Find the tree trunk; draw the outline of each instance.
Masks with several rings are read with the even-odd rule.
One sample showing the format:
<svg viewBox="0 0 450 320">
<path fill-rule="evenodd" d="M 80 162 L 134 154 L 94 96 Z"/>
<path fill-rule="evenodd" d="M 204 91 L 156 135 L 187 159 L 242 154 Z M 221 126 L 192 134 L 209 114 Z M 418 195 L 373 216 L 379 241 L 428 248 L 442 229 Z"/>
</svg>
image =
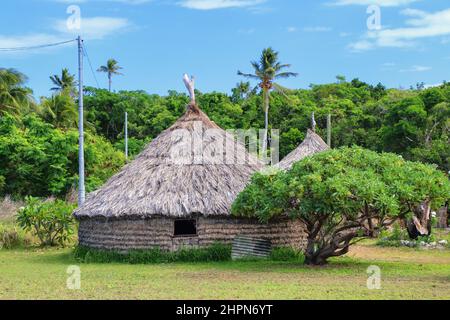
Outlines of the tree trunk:
<svg viewBox="0 0 450 320">
<path fill-rule="evenodd" d="M 416 239 L 420 236 L 429 236 L 431 233 L 431 208 L 430 201 L 425 201 L 418 207 L 414 210 L 412 220 L 408 222 L 407 226 L 407 230 L 409 235 L 411 239 Z"/>
<path fill-rule="evenodd" d="M 268 135 L 268 131 L 269 121 L 268 117 L 270 116 L 268 115 L 269 109 L 269 91 L 265 88 L 263 92 L 264 99 L 264 103 L 265 121 L 265 125 L 263 141 L 262 150 L 263 159 L 267 159 L 267 151 Z"/>
<path fill-rule="evenodd" d="M 443 207 L 438 210 L 437 215 L 438 220 L 437 225 L 438 228 L 447 228 L 448 214 L 448 204 L 445 204 L 447 205 Z"/>
<path fill-rule="evenodd" d="M 112 78 L 111 74 L 108 75 L 109 85 L 109 92 L 111 92 L 112 86 Z"/>
</svg>

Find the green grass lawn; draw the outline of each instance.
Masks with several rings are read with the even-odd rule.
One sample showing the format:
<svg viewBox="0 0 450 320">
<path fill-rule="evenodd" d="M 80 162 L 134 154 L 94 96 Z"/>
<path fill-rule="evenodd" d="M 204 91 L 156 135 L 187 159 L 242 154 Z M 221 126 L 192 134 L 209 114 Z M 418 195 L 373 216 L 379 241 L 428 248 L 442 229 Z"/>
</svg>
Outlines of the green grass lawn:
<svg viewBox="0 0 450 320">
<path fill-rule="evenodd" d="M 80 264 L 81 272 L 81 290 L 66 289 L 67 266 L 79 264 L 73 258 L 71 249 L 38 249 L 0 250 L 0 299 L 450 299 L 450 250 L 421 250 L 405 248 L 382 248 L 367 244 L 354 247 L 347 256 L 335 259 L 326 267 L 311 267 L 289 263 L 282 263 L 270 261 L 244 262 L 157 264 L 151 265 L 105 264 Z M 369 290 L 366 285 L 367 277 L 366 269 L 372 264 L 381 267 L 381 290 Z"/>
</svg>

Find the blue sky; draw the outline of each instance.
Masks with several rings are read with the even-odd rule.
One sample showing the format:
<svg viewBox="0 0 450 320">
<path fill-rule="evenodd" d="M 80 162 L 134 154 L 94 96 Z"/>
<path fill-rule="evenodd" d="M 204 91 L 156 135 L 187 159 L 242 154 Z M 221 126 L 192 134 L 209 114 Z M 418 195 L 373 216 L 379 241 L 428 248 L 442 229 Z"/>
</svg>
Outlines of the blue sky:
<svg viewBox="0 0 450 320">
<path fill-rule="evenodd" d="M 0 48 L 37 45 L 73 39 L 77 33 L 67 29 L 66 20 L 71 16 L 67 12 L 68 5 L 78 5 L 81 10 L 81 30 L 94 71 L 109 58 L 114 57 L 124 68 L 124 75 L 113 79 L 113 89 L 141 89 L 151 93 L 163 94 L 172 89 L 183 91 L 182 74 L 186 72 L 195 75 L 197 88 L 203 92 L 216 91 L 228 92 L 240 79 L 236 70 L 251 72 L 250 60 L 257 59 L 263 47 L 271 46 L 279 52 L 281 61 L 292 64 L 292 70 L 300 74 L 298 78 L 281 81 L 286 86 L 292 88 L 305 88 L 312 84 L 335 82 L 335 76 L 341 74 L 350 79 L 356 77 L 373 84 L 381 82 L 390 87 L 408 87 L 422 81 L 429 85 L 435 85 L 450 79 L 450 4 L 447 0 L 206 0 L 16 0 L 3 2 L 0 17 Z M 73 74 L 77 72 L 77 53 L 74 44 L 60 47 L 18 52 L 0 52 L 0 67 L 16 68 L 29 76 L 28 84 L 37 96 L 49 94 L 50 83 L 49 76 L 60 72 L 63 67 L 68 67 Z M 367 12 L 369 5 L 377 4 L 381 14 L 381 27 L 370 31 L 366 23 L 373 11 Z M 85 76 L 86 85 L 97 86 L 94 77 L 86 63 Z M 100 86 L 107 87 L 106 75 L 96 73 Z"/>
</svg>

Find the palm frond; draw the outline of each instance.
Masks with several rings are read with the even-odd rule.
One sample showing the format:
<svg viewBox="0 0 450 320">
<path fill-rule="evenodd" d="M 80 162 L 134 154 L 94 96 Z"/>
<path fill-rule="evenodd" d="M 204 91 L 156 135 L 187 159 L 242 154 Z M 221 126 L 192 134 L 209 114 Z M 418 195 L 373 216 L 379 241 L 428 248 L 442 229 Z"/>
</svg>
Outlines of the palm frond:
<svg viewBox="0 0 450 320">
<path fill-rule="evenodd" d="M 281 94 L 291 102 L 293 101 L 291 99 L 287 94 L 292 92 L 292 90 L 282 86 L 276 83 L 273 83 L 273 87 L 275 91 L 279 92 Z"/>
<path fill-rule="evenodd" d="M 275 79 L 285 78 L 296 77 L 298 76 L 298 73 L 290 72 L 281 72 L 283 73 L 279 73 L 275 75 Z"/>
<path fill-rule="evenodd" d="M 260 79 L 260 77 L 254 74 L 250 74 L 244 73 L 240 71 L 239 70 L 237 74 L 241 76 L 243 76 L 247 78 L 256 79 Z"/>
</svg>

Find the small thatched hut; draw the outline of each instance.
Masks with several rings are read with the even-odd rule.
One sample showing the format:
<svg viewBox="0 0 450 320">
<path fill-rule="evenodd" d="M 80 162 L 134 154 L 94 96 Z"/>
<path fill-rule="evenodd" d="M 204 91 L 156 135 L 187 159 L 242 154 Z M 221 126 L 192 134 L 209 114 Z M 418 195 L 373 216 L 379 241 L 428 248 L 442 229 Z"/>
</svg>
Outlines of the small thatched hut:
<svg viewBox="0 0 450 320">
<path fill-rule="evenodd" d="M 191 102 L 186 112 L 178 121 L 152 141 L 134 161 L 124 167 L 122 171 L 114 176 L 101 188 L 88 196 L 87 200 L 74 214 L 79 221 L 79 244 L 94 248 L 122 250 L 157 248 L 173 251 L 185 246 L 192 247 L 208 246 L 215 242 L 230 243 L 238 235 L 247 235 L 270 240 L 274 246 L 289 246 L 300 247 L 304 242 L 303 226 L 298 222 L 287 219 L 264 224 L 254 220 L 231 217 L 230 207 L 238 194 L 247 184 L 251 175 L 262 168 L 263 164 L 246 150 L 233 136 L 220 128 L 205 115 L 195 104 Z"/>
<path fill-rule="evenodd" d="M 294 150 L 290 153 L 277 164 L 277 168 L 278 167 L 284 170 L 289 170 L 295 162 L 299 161 L 308 156 L 330 149 L 328 145 L 324 142 L 322 138 L 312 130 L 308 129 L 306 137 L 302 143 Z"/>
</svg>

